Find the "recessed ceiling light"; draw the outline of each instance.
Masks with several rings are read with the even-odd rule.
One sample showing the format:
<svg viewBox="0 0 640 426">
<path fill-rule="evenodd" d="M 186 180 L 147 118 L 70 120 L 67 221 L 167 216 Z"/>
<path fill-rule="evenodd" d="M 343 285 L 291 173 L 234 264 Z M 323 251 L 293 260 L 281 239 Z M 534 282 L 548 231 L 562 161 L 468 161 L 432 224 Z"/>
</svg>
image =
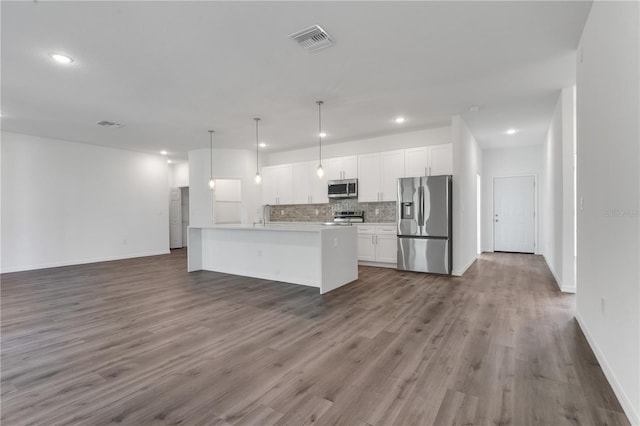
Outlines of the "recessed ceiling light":
<svg viewBox="0 0 640 426">
<path fill-rule="evenodd" d="M 259 147 L 263 148 L 267 146 L 267 144 L 263 142 L 261 142 L 260 144 L 259 142 Z"/>
<path fill-rule="evenodd" d="M 169 153 L 165 150 L 163 150 L 159 152 L 161 153 L 159 154 L 163 155 L 167 155 Z"/>
<path fill-rule="evenodd" d="M 395 120 L 396 123 L 400 124 L 405 122 L 405 118 L 403 117 L 397 117 Z"/>
<path fill-rule="evenodd" d="M 471 105 L 470 107 L 469 105 L 468 111 L 471 112 L 476 112 L 480 110 L 480 107 L 477 105 Z"/>
<path fill-rule="evenodd" d="M 69 64 L 73 62 L 72 58 L 66 55 L 58 53 L 50 53 L 49 56 L 57 62 L 63 64 Z"/>
<path fill-rule="evenodd" d="M 327 136 L 327 134 L 323 132 L 321 133 L 319 133 L 319 137 L 323 138 Z"/>
<path fill-rule="evenodd" d="M 172 162 L 171 158 L 170 160 L 169 158 L 167 161 L 168 164 L 171 164 Z"/>
<path fill-rule="evenodd" d="M 518 130 L 511 128 L 506 131 L 506 134 L 511 135 L 516 134 Z"/>
</svg>

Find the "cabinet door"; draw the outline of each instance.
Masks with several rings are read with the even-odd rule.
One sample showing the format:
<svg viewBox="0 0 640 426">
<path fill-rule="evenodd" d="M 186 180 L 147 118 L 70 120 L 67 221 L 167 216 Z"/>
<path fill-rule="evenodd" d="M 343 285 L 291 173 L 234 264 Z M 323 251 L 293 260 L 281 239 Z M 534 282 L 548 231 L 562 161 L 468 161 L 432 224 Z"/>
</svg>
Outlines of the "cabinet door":
<svg viewBox="0 0 640 426">
<path fill-rule="evenodd" d="M 358 156 L 349 156 L 347 157 L 342 157 L 342 163 L 343 179 L 354 179 L 358 177 Z"/>
<path fill-rule="evenodd" d="M 278 204 L 291 204 L 293 201 L 293 164 L 285 164 L 287 165 L 278 166 L 277 179 Z"/>
<path fill-rule="evenodd" d="M 453 173 L 452 166 L 452 144 L 444 144 L 442 145 L 434 145 L 429 147 L 430 149 L 429 155 L 430 159 L 430 175 L 450 175 Z"/>
<path fill-rule="evenodd" d="M 277 170 L 277 166 L 272 167 L 263 167 L 261 172 L 262 178 L 262 204 L 270 204 L 272 205 L 277 203 L 278 187 Z"/>
<path fill-rule="evenodd" d="M 373 242 L 374 240 L 374 234 L 362 233 L 358 233 L 357 242 L 358 260 L 365 261 L 375 261 L 375 246 Z"/>
<path fill-rule="evenodd" d="M 324 177 L 328 180 L 337 180 L 341 179 L 342 171 L 342 158 L 331 158 L 323 161 L 323 167 L 325 171 Z"/>
<path fill-rule="evenodd" d="M 309 204 L 311 195 L 311 185 L 312 177 L 313 163 L 309 162 L 305 162 L 301 163 L 293 163 L 293 204 Z"/>
<path fill-rule="evenodd" d="M 397 235 L 381 234 L 376 234 L 376 261 L 380 262 L 391 263 L 397 263 Z"/>
<path fill-rule="evenodd" d="M 418 147 L 418 148 L 405 149 L 405 177 L 416 177 L 423 176 L 427 175 L 428 161 L 428 152 L 427 147 Z"/>
<path fill-rule="evenodd" d="M 380 200 L 381 185 L 380 154 L 376 153 L 358 156 L 358 202 L 375 202 Z"/>
<path fill-rule="evenodd" d="M 404 150 L 395 150 L 397 151 L 382 152 L 381 157 L 382 176 L 381 183 L 381 201 L 396 201 L 397 197 L 397 182 L 398 178 L 404 177 L 405 171 L 405 163 Z"/>
<path fill-rule="evenodd" d="M 311 180 L 310 185 L 311 193 L 310 202 L 314 204 L 327 203 L 329 202 L 328 197 L 327 178 L 326 174 L 321 178 L 317 176 L 315 163 L 312 163 L 311 172 Z"/>
</svg>

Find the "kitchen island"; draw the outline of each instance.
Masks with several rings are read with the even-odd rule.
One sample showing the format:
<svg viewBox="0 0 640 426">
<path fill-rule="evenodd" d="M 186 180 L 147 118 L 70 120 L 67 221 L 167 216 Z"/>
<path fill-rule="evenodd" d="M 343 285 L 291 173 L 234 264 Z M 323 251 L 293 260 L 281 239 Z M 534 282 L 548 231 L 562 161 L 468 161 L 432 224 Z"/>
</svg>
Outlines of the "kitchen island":
<svg viewBox="0 0 640 426">
<path fill-rule="evenodd" d="M 320 289 L 321 295 L 358 279 L 357 258 L 357 229 L 352 226 L 330 226 L 318 224 L 257 224 L 255 225 L 215 225 L 200 227 L 189 227 L 188 236 L 188 272 L 206 270 L 316 287 Z"/>
</svg>

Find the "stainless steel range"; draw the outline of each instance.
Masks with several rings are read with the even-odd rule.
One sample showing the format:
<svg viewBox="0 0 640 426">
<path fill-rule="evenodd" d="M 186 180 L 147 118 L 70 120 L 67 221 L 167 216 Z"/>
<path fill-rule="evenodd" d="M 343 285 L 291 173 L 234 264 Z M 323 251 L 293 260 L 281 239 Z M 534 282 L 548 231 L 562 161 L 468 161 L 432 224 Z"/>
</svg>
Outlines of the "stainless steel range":
<svg viewBox="0 0 640 426">
<path fill-rule="evenodd" d="M 338 223 L 360 223 L 364 222 L 364 211 L 342 211 L 340 212 L 335 212 L 333 222 Z"/>
</svg>

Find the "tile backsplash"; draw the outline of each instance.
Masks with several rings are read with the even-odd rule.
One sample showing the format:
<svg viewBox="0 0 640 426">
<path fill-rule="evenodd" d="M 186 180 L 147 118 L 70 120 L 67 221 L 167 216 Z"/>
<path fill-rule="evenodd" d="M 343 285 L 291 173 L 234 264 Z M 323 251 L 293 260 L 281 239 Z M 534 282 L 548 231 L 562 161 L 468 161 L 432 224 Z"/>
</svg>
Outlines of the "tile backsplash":
<svg viewBox="0 0 640 426">
<path fill-rule="evenodd" d="M 342 200 L 332 200 L 328 203 L 324 204 L 282 205 L 272 205 L 269 221 L 276 222 L 329 222 L 333 220 L 334 213 L 340 211 L 353 211 L 360 210 L 364 211 L 364 222 L 391 223 L 395 223 L 396 219 L 396 202 L 359 202 L 355 199 L 346 199 Z"/>
</svg>

